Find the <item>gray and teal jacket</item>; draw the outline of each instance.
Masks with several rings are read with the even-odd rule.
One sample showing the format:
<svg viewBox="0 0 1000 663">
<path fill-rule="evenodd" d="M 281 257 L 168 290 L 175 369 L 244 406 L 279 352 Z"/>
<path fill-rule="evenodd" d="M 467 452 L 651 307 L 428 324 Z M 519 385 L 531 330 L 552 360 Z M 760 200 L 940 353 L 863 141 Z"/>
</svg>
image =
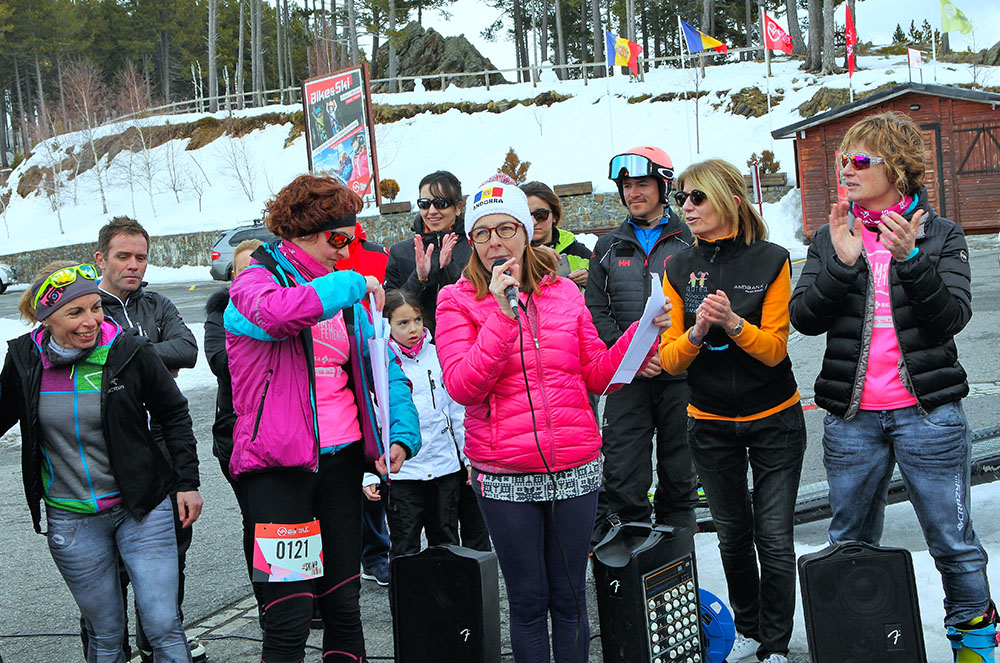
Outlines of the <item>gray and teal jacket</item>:
<svg viewBox="0 0 1000 663">
<path fill-rule="evenodd" d="M 49 340 L 41 327 L 11 341 L 0 378 L 0 435 L 19 421 L 22 438 L 22 479 L 35 530 L 40 532 L 41 500 L 51 507 L 82 513 L 96 513 L 120 504 L 135 518 L 140 520 L 171 492 L 195 490 L 199 484 L 196 445 L 186 399 L 148 342 L 106 318 L 98 346 L 71 365 L 55 366 L 42 349 Z M 155 442 L 149 428 L 149 414 L 162 424 L 163 445 Z"/>
</svg>

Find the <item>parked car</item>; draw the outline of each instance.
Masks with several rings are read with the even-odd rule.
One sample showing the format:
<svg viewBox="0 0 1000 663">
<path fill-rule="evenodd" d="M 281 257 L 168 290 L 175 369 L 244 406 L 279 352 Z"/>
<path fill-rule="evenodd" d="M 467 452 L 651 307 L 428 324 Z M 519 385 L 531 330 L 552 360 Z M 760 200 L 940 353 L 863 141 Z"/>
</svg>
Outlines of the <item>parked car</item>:
<svg viewBox="0 0 1000 663">
<path fill-rule="evenodd" d="M 211 264 L 210 273 L 214 280 L 233 280 L 233 254 L 236 246 L 245 240 L 258 239 L 267 243 L 277 241 L 278 237 L 269 232 L 267 226 L 257 223 L 237 227 L 223 233 L 211 248 Z"/>
<path fill-rule="evenodd" d="M 7 287 L 17 282 L 17 271 L 12 265 L 0 263 L 0 295 L 7 289 Z"/>
</svg>

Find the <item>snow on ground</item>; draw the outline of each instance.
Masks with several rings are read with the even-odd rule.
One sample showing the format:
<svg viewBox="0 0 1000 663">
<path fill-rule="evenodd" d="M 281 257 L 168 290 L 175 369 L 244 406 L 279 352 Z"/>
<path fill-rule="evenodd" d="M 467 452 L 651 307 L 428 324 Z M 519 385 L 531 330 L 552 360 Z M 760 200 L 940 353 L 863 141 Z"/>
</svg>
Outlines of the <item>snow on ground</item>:
<svg viewBox="0 0 1000 663">
<path fill-rule="evenodd" d="M 401 184 L 401 200 L 415 200 L 420 177 L 436 169 L 452 170 L 470 191 L 500 166 L 508 149 L 513 147 L 521 159 L 532 163 L 527 176 L 553 184 L 590 181 L 598 193 L 615 190 L 606 177 L 608 156 L 643 143 L 666 148 L 678 169 L 703 158 L 722 157 L 744 169 L 748 156 L 772 148 L 785 171 L 794 173 L 792 141 L 772 141 L 770 131 L 801 119 L 796 108 L 822 86 L 848 88 L 847 73 L 822 79 L 799 71 L 797 61 L 773 61 L 774 77 L 767 81 L 763 64 L 748 62 L 706 68 L 706 79 L 697 79 L 692 69 L 661 68 L 647 74 L 643 84 L 619 75 L 584 85 L 582 81 L 528 83 L 500 86 L 374 95 L 375 103 L 396 105 L 528 98 L 550 90 L 573 98 L 547 107 L 516 107 L 504 113 L 426 113 L 394 123 L 375 126 L 380 174 Z M 189 153 L 184 142 L 173 140 L 149 152 L 149 168 L 142 157 L 125 149 L 104 170 L 108 214 L 104 214 L 93 169 L 63 186 L 58 217 L 44 195 L 14 196 L 0 218 L 0 254 L 91 240 L 111 215 L 126 214 L 136 217 L 155 235 L 229 228 L 259 216 L 265 200 L 307 167 L 305 140 L 300 136 L 285 147 L 291 124 L 269 126 L 239 139 L 224 137 Z M 906 81 L 905 57 L 862 57 L 853 81 L 855 90 L 870 89 L 889 81 Z M 776 95 L 772 112 L 760 118 L 744 118 L 726 113 L 729 95 L 747 86 L 769 87 Z M 801 224 L 798 195 L 764 209 L 773 237 L 793 250 L 801 245 L 793 234 Z M 13 171 L 8 186 L 14 189 L 29 166 L 50 164 L 68 145 L 82 146 L 85 137 L 78 133 L 56 137 L 50 145 L 37 148 L 32 158 Z M 699 101 L 628 103 L 629 97 L 695 90 L 695 86 L 710 93 Z M 972 83 L 970 67 L 937 65 L 937 83 Z M 206 114 L 186 114 L 137 120 L 146 126 L 193 121 Z M 167 177 L 171 160 L 178 164 L 182 190 L 175 196 Z M 301 109 L 292 105 L 242 111 L 240 116 Z M 133 124 L 128 121 L 96 130 L 99 136 L 121 131 Z M 999 68 L 978 68 L 980 81 L 994 76 Z M 134 173 L 148 170 L 154 173 L 150 196 L 145 178 Z M 234 176 L 233 154 L 244 175 Z M 204 189 L 200 202 L 195 183 Z"/>
</svg>

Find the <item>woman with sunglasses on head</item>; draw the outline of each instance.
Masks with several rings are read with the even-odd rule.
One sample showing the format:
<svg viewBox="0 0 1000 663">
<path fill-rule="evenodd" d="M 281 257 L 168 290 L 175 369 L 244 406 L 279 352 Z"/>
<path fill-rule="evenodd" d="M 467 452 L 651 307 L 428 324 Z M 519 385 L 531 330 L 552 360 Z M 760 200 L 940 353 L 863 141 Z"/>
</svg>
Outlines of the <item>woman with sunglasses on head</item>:
<svg viewBox="0 0 1000 663">
<path fill-rule="evenodd" d="M 445 385 L 452 398 L 466 406 L 466 453 L 472 465 L 472 485 L 484 515 L 505 580 L 510 608 L 510 626 L 515 662 L 536 663 L 551 661 L 547 619 L 551 614 L 553 659 L 558 663 L 583 663 L 588 660 L 590 634 L 585 603 L 586 565 L 601 476 L 600 435 L 586 394 L 604 392 L 636 330 L 634 323 L 609 350 L 600 339 L 577 284 L 556 276 L 556 254 L 547 248 L 530 246 L 534 226 L 525 194 L 511 180 L 499 179 L 485 183 L 474 196 L 464 222 L 475 252 L 458 283 L 441 290 L 437 349 Z M 656 321 L 663 326 L 669 324 L 669 315 L 661 314 Z"/>
<path fill-rule="evenodd" d="M 362 508 L 360 485 L 366 461 L 375 460 L 376 471 L 383 476 L 399 469 L 405 458 L 419 451 L 419 425 L 407 381 L 397 362 L 389 362 L 390 447 L 387 467 L 380 454 L 369 393 L 372 377 L 368 343 L 374 331 L 361 299 L 371 294 L 380 310 L 385 296 L 377 280 L 349 270 L 336 271 L 337 261 L 347 259 L 362 199 L 329 177 L 302 174 L 266 203 L 266 225 L 281 241 L 255 250 L 249 266 L 233 281 L 225 321 L 235 416 L 230 471 L 242 493 L 246 518 L 255 528 L 255 573 L 264 609 L 264 634 L 261 660 L 265 663 L 301 662 L 313 612 L 314 593 L 323 617 L 323 662 L 366 660 L 359 603 Z M 291 530 L 309 533 L 311 544 L 303 549 L 300 540 L 290 561 L 287 546 L 273 538 Z"/>
<path fill-rule="evenodd" d="M 438 293 L 444 286 L 457 282 L 472 253 L 466 238 L 462 220 L 464 206 L 460 181 L 451 172 L 441 170 L 428 174 L 419 182 L 418 215 L 411 226 L 415 234 L 412 240 L 405 240 L 392 245 L 386 270 L 385 287 L 389 289 L 404 289 L 418 295 L 425 315 L 424 324 L 434 333 Z"/>
<path fill-rule="evenodd" d="M 817 231 L 791 301 L 791 322 L 805 335 L 828 335 L 823 367 L 815 383 L 816 403 L 829 412 L 824 421 L 824 458 L 833 513 L 828 536 L 833 543 L 854 540 L 878 545 L 882 532 L 887 487 L 894 464 L 898 465 L 944 586 L 945 625 L 958 661 L 993 661 L 998 619 L 989 591 L 986 555 L 974 531 L 970 514 L 971 432 L 960 401 L 969 391 L 966 373 L 959 362 L 954 338 L 972 318 L 968 251 L 962 228 L 933 210 L 923 183 L 926 156 L 920 127 L 902 113 L 882 113 L 864 118 L 849 129 L 841 144 L 840 174 L 849 200 L 831 205 L 829 223 Z"/>
<path fill-rule="evenodd" d="M 532 181 L 519 186 L 526 195 L 531 215 L 535 225 L 534 235 L 531 241 L 533 246 L 547 246 L 560 255 L 559 268 L 559 275 L 570 279 L 583 289 L 586 285 L 589 271 L 589 260 L 593 252 L 576 239 L 573 233 L 558 227 L 562 217 L 562 206 L 559 198 L 549 186 L 539 181 Z"/>
<path fill-rule="evenodd" d="M 661 336 L 660 357 L 663 369 L 674 375 L 687 370 L 689 390 L 687 437 L 718 534 L 720 551 L 738 636 L 727 660 L 733 663 L 752 658 L 769 663 L 786 663 L 795 605 L 795 560 L 793 518 L 806 440 L 803 412 L 787 349 L 789 326 L 788 305 L 791 289 L 789 253 L 783 247 L 766 241 L 768 228 L 748 200 L 743 176 L 734 166 L 722 160 L 709 160 L 689 166 L 679 177 L 675 200 L 696 239 L 696 244 L 667 260 L 663 291 L 672 305 L 673 325 Z M 748 464 L 753 476 L 752 498 L 746 481 Z"/>
<path fill-rule="evenodd" d="M 127 332 L 103 314 L 96 268 L 88 264 L 55 261 L 44 268 L 18 303 L 22 317 L 40 326 L 10 343 L 0 378 L 0 436 L 20 420 L 22 443 L 22 470 L 26 496 L 36 532 L 40 532 L 41 502 L 45 503 L 49 552 L 79 606 L 88 635 L 88 662 L 123 663 L 124 608 L 118 568 L 120 557 L 134 588 L 137 606 L 156 661 L 190 663 L 190 653 L 177 610 L 178 574 L 175 528 L 169 493 L 176 492 L 182 526 L 189 527 L 201 514 L 196 446 L 186 400 L 166 368 L 145 340 Z M 157 444 L 148 428 L 150 415 L 160 423 L 164 445 Z"/>
</svg>

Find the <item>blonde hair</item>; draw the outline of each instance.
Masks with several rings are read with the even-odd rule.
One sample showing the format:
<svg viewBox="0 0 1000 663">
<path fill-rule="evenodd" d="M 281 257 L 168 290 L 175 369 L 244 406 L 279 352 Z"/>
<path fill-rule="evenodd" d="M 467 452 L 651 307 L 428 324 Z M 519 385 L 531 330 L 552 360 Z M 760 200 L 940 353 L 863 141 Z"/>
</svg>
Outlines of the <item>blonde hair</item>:
<svg viewBox="0 0 1000 663">
<path fill-rule="evenodd" d="M 525 245 L 525 252 L 521 261 L 520 278 L 522 292 L 536 294 L 542 281 L 549 276 L 556 277 L 558 265 L 558 253 L 547 247 L 531 247 L 530 238 L 526 238 Z M 473 254 L 463 271 L 463 275 L 472 283 L 476 290 L 475 299 L 480 300 L 485 298 L 489 293 L 489 285 L 492 279 L 492 269 L 484 265 L 473 247 Z M 518 223 L 518 232 L 526 233 L 524 227 Z"/>
<path fill-rule="evenodd" d="M 766 240 L 768 235 L 767 227 L 756 209 L 749 203 L 744 177 L 735 166 L 728 162 L 718 159 L 711 159 L 693 164 L 684 170 L 677 179 L 678 190 L 683 190 L 687 184 L 707 194 L 707 201 L 713 205 L 722 218 L 730 234 L 742 234 L 747 245 L 758 240 Z M 733 197 L 738 197 L 738 203 Z"/>
<path fill-rule="evenodd" d="M 923 184 L 926 155 L 921 130 L 908 115 L 893 110 L 868 116 L 855 123 L 846 133 L 840 145 L 840 150 L 845 153 L 848 148 L 863 145 L 877 156 L 882 158 L 888 178 L 901 196 L 918 193 Z"/>
<path fill-rule="evenodd" d="M 234 257 L 238 254 L 247 251 L 252 252 L 264 244 L 263 240 L 257 239 L 247 239 L 237 245 L 233 252 Z"/>
<path fill-rule="evenodd" d="M 36 315 L 34 303 L 34 298 L 37 293 L 37 289 L 42 283 L 47 278 L 58 270 L 80 264 L 79 262 L 66 260 L 56 260 L 48 263 L 37 273 L 31 287 L 24 291 L 18 301 L 18 307 L 21 317 L 33 324 L 38 322 Z"/>
</svg>

